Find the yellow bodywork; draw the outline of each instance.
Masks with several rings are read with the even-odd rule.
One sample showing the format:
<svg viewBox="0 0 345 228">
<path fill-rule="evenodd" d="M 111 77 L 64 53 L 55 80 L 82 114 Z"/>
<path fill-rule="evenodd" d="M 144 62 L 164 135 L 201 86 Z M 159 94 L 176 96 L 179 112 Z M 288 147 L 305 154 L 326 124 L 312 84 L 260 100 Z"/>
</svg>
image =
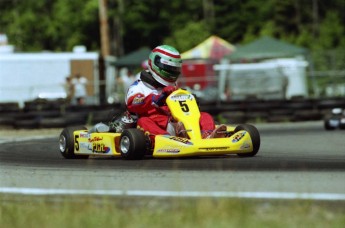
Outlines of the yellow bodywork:
<svg viewBox="0 0 345 228">
<path fill-rule="evenodd" d="M 119 133 L 113 133 L 109 132 L 101 133 L 88 133 L 88 131 L 83 130 L 79 131 L 74 131 L 74 154 L 95 155 L 117 156 L 121 155 L 119 146 L 120 142 L 120 138 L 121 134 Z"/>
<path fill-rule="evenodd" d="M 249 133 L 245 131 L 240 131 L 226 138 L 202 139 L 199 121 L 200 117 L 200 112 L 195 97 L 187 91 L 179 89 L 167 98 L 167 103 L 174 119 L 183 123 L 187 132 L 189 139 L 172 136 L 160 135 L 155 137 L 155 145 L 153 153 L 153 157 L 175 157 L 192 156 L 215 155 L 220 155 L 234 153 L 245 153 L 253 151 L 252 142 Z M 227 131 L 231 132 L 236 127 L 227 126 Z"/>
<path fill-rule="evenodd" d="M 155 136 L 155 141 L 152 156 L 161 158 L 166 157 L 175 157 L 198 156 L 248 153 L 253 151 L 252 141 L 249 133 L 242 130 L 232 134 L 225 138 L 202 139 L 199 122 L 200 116 L 200 112 L 194 96 L 187 91 L 180 89 L 171 94 L 167 99 L 167 103 L 171 112 L 173 118 L 177 121 L 183 122 L 189 138 L 184 138 L 168 135 L 159 135 Z M 120 156 L 120 143 L 121 133 L 88 133 L 86 130 L 74 131 L 74 154 Z M 231 126 L 227 126 L 227 132 L 233 132 L 235 127 Z"/>
<path fill-rule="evenodd" d="M 239 131 L 232 136 L 228 138 L 204 139 L 188 139 L 172 136 L 156 136 L 155 146 L 153 154 L 154 157 L 172 157 L 195 156 L 218 155 L 243 153 L 252 152 L 253 148 L 252 147 L 251 139 L 248 133 L 244 131 Z"/>
</svg>

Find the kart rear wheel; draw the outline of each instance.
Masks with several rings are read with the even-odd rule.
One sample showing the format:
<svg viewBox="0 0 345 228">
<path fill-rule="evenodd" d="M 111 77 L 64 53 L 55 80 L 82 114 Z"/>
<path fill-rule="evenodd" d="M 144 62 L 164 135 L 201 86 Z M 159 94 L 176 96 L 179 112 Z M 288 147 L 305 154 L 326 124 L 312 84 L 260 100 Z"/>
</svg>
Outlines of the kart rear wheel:
<svg viewBox="0 0 345 228">
<path fill-rule="evenodd" d="M 71 126 L 73 127 L 68 127 L 64 128 L 59 137 L 59 148 L 62 156 L 67 159 L 86 159 L 90 156 L 86 155 L 75 155 L 74 152 L 74 134 L 73 136 L 74 131 L 81 130 L 87 130 L 87 128 L 83 126 Z"/>
<path fill-rule="evenodd" d="M 142 131 L 138 129 L 126 129 L 121 133 L 120 146 L 121 155 L 124 159 L 129 160 L 136 160 L 143 159 L 146 153 L 147 148 L 146 141 L 146 137 Z"/>
<path fill-rule="evenodd" d="M 255 156 L 258 152 L 260 147 L 260 135 L 257 129 L 257 128 L 252 125 L 246 124 L 241 124 L 236 127 L 234 131 L 235 133 L 241 130 L 247 131 L 248 132 L 250 136 L 252 141 L 253 151 L 248 153 L 238 153 L 237 155 L 241 157 L 251 157 Z"/>
</svg>

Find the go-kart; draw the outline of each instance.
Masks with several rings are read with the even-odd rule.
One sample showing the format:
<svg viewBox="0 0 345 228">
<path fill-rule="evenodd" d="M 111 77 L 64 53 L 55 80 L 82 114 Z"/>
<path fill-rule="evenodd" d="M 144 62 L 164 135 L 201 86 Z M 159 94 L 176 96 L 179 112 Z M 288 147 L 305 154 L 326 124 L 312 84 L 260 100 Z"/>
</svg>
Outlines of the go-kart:
<svg viewBox="0 0 345 228">
<path fill-rule="evenodd" d="M 331 114 L 328 114 L 324 119 L 324 128 L 327 130 L 334 130 L 338 128 L 344 130 L 345 128 L 345 110 L 344 110 L 341 108 L 333 108 Z"/>
<path fill-rule="evenodd" d="M 172 135 L 153 135 L 154 141 L 153 143 L 149 136 L 136 127 L 126 128 L 116 132 L 109 132 L 108 129 L 98 129 L 88 130 L 82 126 L 70 127 L 64 128 L 60 135 L 59 142 L 60 151 L 63 157 L 68 158 L 87 158 L 92 155 L 101 156 L 120 156 L 125 159 L 142 159 L 146 156 L 157 158 L 187 157 L 196 156 L 205 156 L 235 154 L 242 157 L 250 157 L 254 156 L 258 153 L 260 146 L 260 135 L 257 129 L 253 125 L 245 124 L 241 124 L 237 126 L 226 125 L 226 131 L 222 133 L 223 138 L 211 138 L 203 139 L 199 124 L 200 113 L 196 99 L 188 90 L 178 89 L 169 95 L 166 99 L 166 103 L 170 110 L 172 119 L 183 123 L 188 137 L 184 138 Z"/>
</svg>

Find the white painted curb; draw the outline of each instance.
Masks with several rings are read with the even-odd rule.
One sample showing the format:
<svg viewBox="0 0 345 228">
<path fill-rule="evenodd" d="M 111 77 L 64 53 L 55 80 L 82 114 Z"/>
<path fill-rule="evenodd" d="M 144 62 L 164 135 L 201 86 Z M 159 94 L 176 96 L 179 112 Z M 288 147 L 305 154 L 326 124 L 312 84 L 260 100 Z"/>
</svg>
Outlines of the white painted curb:
<svg viewBox="0 0 345 228">
<path fill-rule="evenodd" d="M 55 189 L 33 188 L 24 188 L 0 187 L 0 193 L 11 194 L 34 195 L 90 195 L 113 196 L 130 196 L 153 197 L 200 197 L 223 198 L 241 198 L 264 199 L 292 199 L 315 200 L 328 200 L 330 201 L 345 200 L 345 194 L 327 193 L 305 193 L 283 192 L 226 192 L 218 191 L 212 192 L 190 191 L 167 191 L 145 190 L 94 190 L 72 189 Z"/>
</svg>

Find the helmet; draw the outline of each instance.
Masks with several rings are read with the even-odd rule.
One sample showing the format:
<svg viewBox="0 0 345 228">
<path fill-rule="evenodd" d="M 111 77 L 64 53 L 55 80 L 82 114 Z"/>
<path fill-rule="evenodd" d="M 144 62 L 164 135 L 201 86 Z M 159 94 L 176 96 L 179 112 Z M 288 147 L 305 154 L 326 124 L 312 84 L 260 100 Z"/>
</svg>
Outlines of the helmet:
<svg viewBox="0 0 345 228">
<path fill-rule="evenodd" d="M 181 72 L 181 68 L 182 62 L 180 54 L 174 47 L 167 45 L 161 45 L 153 49 L 149 56 L 148 68 L 152 75 L 154 79 L 163 85 L 167 86 L 171 85 L 173 86 L 177 80 Z"/>
</svg>

